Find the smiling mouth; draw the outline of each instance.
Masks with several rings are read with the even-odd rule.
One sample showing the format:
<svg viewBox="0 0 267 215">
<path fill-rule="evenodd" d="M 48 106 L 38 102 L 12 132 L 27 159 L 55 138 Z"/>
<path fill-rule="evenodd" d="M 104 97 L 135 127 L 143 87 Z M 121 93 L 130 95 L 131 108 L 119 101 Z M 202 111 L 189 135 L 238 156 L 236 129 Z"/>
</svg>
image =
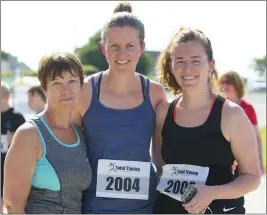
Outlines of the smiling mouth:
<svg viewBox="0 0 267 215">
<path fill-rule="evenodd" d="M 60 100 L 60 101 L 65 102 L 69 102 L 74 98 L 71 97 L 69 98 L 65 98 Z"/>
<path fill-rule="evenodd" d="M 116 63 L 120 65 L 124 65 L 130 62 L 130 60 L 126 61 L 115 61 Z"/>
<path fill-rule="evenodd" d="M 197 78 L 199 76 L 197 75 L 193 76 L 182 76 L 182 79 L 185 80 L 193 80 Z"/>
</svg>

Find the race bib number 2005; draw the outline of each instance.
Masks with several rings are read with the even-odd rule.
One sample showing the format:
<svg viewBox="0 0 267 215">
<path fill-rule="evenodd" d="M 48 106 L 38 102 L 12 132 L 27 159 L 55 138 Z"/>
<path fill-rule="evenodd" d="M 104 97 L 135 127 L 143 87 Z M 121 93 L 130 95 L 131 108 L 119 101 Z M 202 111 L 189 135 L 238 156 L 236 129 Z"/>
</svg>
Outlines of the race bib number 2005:
<svg viewBox="0 0 267 215">
<path fill-rule="evenodd" d="M 135 199 L 140 199 L 147 200 L 149 192 L 150 170 L 150 166 L 151 166 L 150 162 L 129 161 L 115 160 L 100 159 L 98 162 L 97 180 L 96 195 L 98 197 L 120 198 Z"/>
<path fill-rule="evenodd" d="M 173 164 L 168 164 L 163 166 L 163 170 L 161 178 L 159 183 L 157 186 L 157 190 L 164 194 L 169 196 L 181 202 L 181 198 L 185 191 L 187 187 L 191 184 L 205 184 L 209 173 L 209 167 L 204 167 L 191 165 L 181 164 L 171 165 Z"/>
</svg>

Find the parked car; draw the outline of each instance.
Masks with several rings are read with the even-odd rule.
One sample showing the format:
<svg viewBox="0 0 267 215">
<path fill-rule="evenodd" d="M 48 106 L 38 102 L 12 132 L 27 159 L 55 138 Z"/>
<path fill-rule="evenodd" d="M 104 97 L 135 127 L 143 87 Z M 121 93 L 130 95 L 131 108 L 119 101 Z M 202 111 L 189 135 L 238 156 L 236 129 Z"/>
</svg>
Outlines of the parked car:
<svg viewBox="0 0 267 215">
<path fill-rule="evenodd" d="M 256 80 L 252 82 L 251 87 L 251 91 L 258 92 L 266 92 L 266 81 L 264 80 Z"/>
</svg>

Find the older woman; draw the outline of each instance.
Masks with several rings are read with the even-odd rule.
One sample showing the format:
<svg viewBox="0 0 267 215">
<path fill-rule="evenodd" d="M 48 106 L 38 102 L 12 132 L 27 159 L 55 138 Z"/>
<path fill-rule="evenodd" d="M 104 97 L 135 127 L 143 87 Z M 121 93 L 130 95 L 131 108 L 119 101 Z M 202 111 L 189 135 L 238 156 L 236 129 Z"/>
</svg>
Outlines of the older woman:
<svg viewBox="0 0 267 215">
<path fill-rule="evenodd" d="M 13 141 L 6 157 L 5 170 L 4 193 L 4 204 L 7 209 L 8 213 L 81 213 L 81 205 L 82 191 L 89 187 L 91 176 L 91 168 L 88 162 L 84 136 L 80 130 L 70 123 L 70 119 L 71 113 L 78 104 L 80 100 L 80 96 L 83 83 L 83 72 L 81 64 L 77 57 L 69 53 L 54 53 L 43 57 L 40 62 L 38 72 L 38 77 L 47 100 L 47 108 L 35 118 L 24 124 L 16 131 Z"/>
<path fill-rule="evenodd" d="M 243 98 L 245 95 L 245 84 L 243 80 L 237 72 L 233 71 L 228 71 L 220 76 L 218 83 L 219 86 L 221 91 L 226 94 L 227 98 L 228 99 L 242 107 L 253 126 L 256 133 L 257 140 L 258 146 L 259 157 L 260 161 L 261 173 L 264 174 L 264 169 L 262 153 L 262 143 L 259 126 L 258 125 L 257 115 L 253 105 L 248 102 Z"/>
</svg>

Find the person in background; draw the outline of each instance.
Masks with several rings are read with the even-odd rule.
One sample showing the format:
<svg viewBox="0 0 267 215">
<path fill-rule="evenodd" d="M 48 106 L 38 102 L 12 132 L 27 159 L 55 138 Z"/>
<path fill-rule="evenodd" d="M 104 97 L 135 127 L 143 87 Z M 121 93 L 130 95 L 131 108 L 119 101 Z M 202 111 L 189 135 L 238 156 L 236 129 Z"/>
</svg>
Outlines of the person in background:
<svg viewBox="0 0 267 215">
<path fill-rule="evenodd" d="M 2 201 L 3 194 L 4 172 L 4 166 L 6 155 L 12 141 L 14 134 L 14 133 L 18 128 L 21 125 L 25 122 L 25 119 L 21 113 L 16 112 L 14 108 L 10 104 L 10 100 L 11 94 L 10 87 L 5 82 L 1 81 L 1 89 L 0 93 L 1 99 L 0 103 L 1 115 L 1 201 Z M 2 210 L 3 202 L 1 202 L 1 213 L 3 211 Z"/>
<path fill-rule="evenodd" d="M 40 85 L 35 85 L 30 87 L 27 93 L 28 95 L 28 105 L 37 115 L 45 109 L 46 102 L 46 98 Z"/>
<path fill-rule="evenodd" d="M 4 204 L 8 212 L 14 214 L 26 213 L 35 214 L 60 214 L 64 213 L 73 214 L 81 214 L 82 192 L 88 188 L 91 180 L 91 166 L 88 160 L 84 136 L 82 131 L 74 126 L 70 121 L 72 111 L 76 108 L 79 103 L 84 79 L 82 66 L 78 58 L 74 54 L 66 52 L 56 52 L 44 56 L 40 61 L 38 71 L 38 78 L 47 100 L 47 105 L 45 110 L 19 127 L 15 134 L 10 148 L 7 154 L 4 170 L 5 171 L 4 186 Z"/>
<path fill-rule="evenodd" d="M 256 143 L 256 136 L 252 126 L 241 107 L 231 101 L 224 98 L 216 88 L 217 75 L 211 42 L 207 36 L 200 30 L 192 28 L 180 28 L 172 37 L 167 47 L 161 54 L 158 63 L 162 83 L 169 87 L 177 97 L 169 104 L 161 103 L 156 110 L 156 122 L 155 139 L 159 141 L 153 145 L 152 152 L 153 160 L 157 167 L 162 169 L 162 174 L 157 188 L 161 193 L 154 206 L 154 213 L 173 213 L 178 214 L 211 212 L 215 214 L 228 213 L 245 213 L 244 202 L 244 195 L 255 190 L 260 184 L 260 168 Z M 189 184 L 197 189 L 196 195 L 188 202 L 183 202 L 183 195 Z M 232 173 L 232 166 L 235 159 L 239 163 L 238 175 Z"/>
<path fill-rule="evenodd" d="M 258 124 L 257 115 L 253 105 L 248 102 L 243 98 L 245 95 L 245 85 L 244 81 L 240 75 L 235 71 L 228 71 L 220 76 L 218 81 L 218 85 L 223 93 L 225 93 L 226 97 L 233 102 L 241 106 L 242 107 L 253 126 L 256 134 L 257 140 L 259 157 L 260 161 L 260 165 L 262 174 L 264 174 L 263 156 L 262 151 L 262 141 Z"/>
</svg>

